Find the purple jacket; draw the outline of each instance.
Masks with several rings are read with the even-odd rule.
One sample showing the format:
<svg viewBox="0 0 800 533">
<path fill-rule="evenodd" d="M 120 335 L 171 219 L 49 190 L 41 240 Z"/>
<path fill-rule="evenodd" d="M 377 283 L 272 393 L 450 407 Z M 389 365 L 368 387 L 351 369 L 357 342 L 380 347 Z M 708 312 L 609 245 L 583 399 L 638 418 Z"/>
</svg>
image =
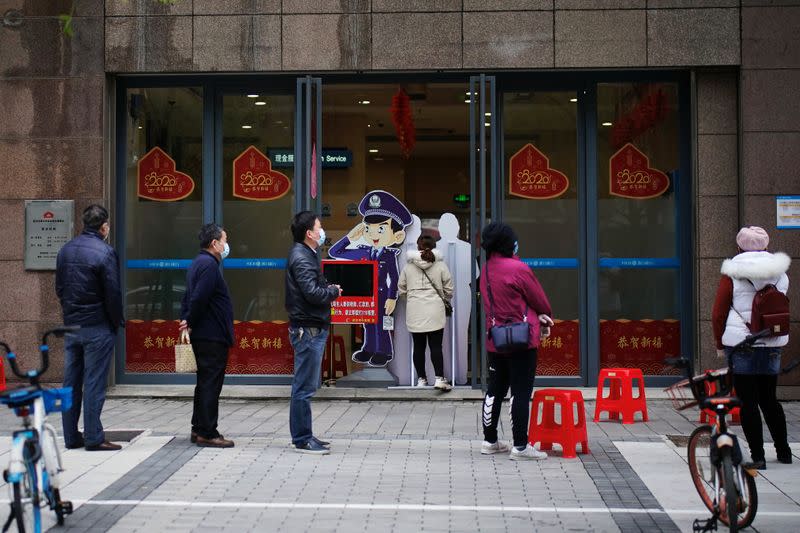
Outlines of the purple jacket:
<svg viewBox="0 0 800 533">
<path fill-rule="evenodd" d="M 487 263 L 482 266 L 480 280 L 480 290 L 483 304 L 487 333 L 492 326 L 492 316 L 488 290 L 486 286 L 487 278 L 486 270 L 488 265 L 492 293 L 494 298 L 494 315 L 497 324 L 520 321 L 527 304 L 528 309 L 527 315 L 530 331 L 529 349 L 539 347 L 539 327 L 538 314 L 552 315 L 551 307 L 548 299 L 542 287 L 530 268 L 516 257 L 507 258 L 499 254 L 492 254 Z M 491 336 L 487 336 L 487 351 L 496 352 Z"/>
</svg>

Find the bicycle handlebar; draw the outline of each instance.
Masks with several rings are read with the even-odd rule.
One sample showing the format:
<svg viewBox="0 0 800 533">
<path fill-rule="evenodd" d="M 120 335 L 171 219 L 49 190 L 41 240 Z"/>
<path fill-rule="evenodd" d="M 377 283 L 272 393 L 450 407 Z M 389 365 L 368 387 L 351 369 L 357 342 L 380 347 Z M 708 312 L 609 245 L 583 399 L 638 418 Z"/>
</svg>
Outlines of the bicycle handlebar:
<svg viewBox="0 0 800 533">
<path fill-rule="evenodd" d="M 78 331 L 81 326 L 60 326 L 47 331 L 42 335 L 42 343 L 39 348 L 41 356 L 42 364 L 40 368 L 24 372 L 18 367 L 16 355 L 5 342 L 0 341 L 0 345 L 4 350 L 12 371 L 18 377 L 29 380 L 33 385 L 38 385 L 38 378 L 46 372 L 49 367 L 49 353 L 48 336 L 53 335 L 60 338 L 66 334 Z"/>
</svg>

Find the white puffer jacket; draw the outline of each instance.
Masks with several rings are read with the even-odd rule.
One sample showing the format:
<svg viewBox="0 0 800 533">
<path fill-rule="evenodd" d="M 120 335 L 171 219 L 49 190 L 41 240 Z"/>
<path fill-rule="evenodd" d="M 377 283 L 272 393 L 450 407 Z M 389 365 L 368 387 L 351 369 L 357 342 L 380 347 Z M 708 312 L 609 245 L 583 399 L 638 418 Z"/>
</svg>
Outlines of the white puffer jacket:
<svg viewBox="0 0 800 533">
<path fill-rule="evenodd" d="M 409 332 L 418 333 L 436 331 L 444 328 L 446 323 L 445 308 L 440 295 L 447 301 L 451 301 L 453 293 L 453 284 L 450 272 L 440 251 L 434 249 L 435 262 L 430 263 L 421 259 L 421 253 L 417 251 L 410 251 L 407 256 L 408 263 L 401 273 L 398 283 L 399 296 L 407 296 L 406 323 Z"/>
<path fill-rule="evenodd" d="M 768 284 L 774 284 L 778 290 L 787 295 L 790 283 L 787 274 L 791 261 L 788 255 L 779 252 L 774 254 L 764 251 L 742 252 L 733 258 L 724 261 L 721 268 L 721 273 L 733 279 L 733 309 L 729 312 L 722 340 L 724 346 L 732 347 L 742 341 L 751 333 L 746 324 L 750 322 L 753 298 L 756 292 Z M 788 335 L 784 336 L 767 338 L 761 341 L 766 347 L 779 347 L 788 344 Z"/>
</svg>

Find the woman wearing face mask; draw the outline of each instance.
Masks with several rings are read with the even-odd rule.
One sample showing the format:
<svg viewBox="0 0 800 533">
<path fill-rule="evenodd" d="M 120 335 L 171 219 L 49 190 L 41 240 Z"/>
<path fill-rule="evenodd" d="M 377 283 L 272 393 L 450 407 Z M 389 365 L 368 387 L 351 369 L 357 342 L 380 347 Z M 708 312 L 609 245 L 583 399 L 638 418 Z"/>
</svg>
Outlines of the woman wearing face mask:
<svg viewBox="0 0 800 533">
<path fill-rule="evenodd" d="M 428 386 L 428 380 L 426 374 L 426 344 L 430 348 L 431 358 L 435 373 L 435 388 L 444 391 L 452 390 L 452 386 L 444 376 L 442 344 L 446 317 L 444 301 L 450 302 L 453 294 L 453 285 L 451 275 L 439 251 L 435 249 L 436 243 L 432 237 L 424 235 L 417 240 L 418 251 L 408 253 L 408 263 L 401 272 L 398 284 L 398 297 L 407 296 L 406 324 L 413 337 L 413 361 L 418 377 L 418 386 Z"/>
</svg>

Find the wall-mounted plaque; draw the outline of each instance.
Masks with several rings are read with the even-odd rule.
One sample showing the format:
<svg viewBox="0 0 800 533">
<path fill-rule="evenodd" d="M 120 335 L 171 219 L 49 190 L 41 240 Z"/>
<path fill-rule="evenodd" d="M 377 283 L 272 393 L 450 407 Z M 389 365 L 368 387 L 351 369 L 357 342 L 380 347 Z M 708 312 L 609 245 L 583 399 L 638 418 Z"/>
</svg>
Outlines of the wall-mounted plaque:
<svg viewBox="0 0 800 533">
<path fill-rule="evenodd" d="M 26 270 L 55 270 L 57 255 L 62 246 L 73 237 L 74 200 L 30 200 L 25 202 L 25 248 L 24 265 Z"/>
</svg>

